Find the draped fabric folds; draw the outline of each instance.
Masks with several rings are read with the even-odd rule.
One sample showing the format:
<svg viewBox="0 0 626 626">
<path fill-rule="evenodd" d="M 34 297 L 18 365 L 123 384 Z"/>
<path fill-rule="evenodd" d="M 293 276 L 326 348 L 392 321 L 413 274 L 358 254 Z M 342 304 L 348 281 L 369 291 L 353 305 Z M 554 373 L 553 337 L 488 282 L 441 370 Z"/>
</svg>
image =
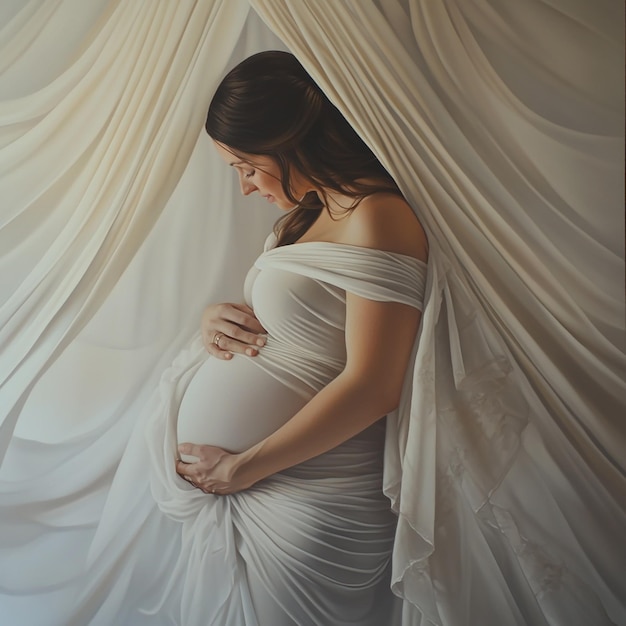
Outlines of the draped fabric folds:
<svg viewBox="0 0 626 626">
<path fill-rule="evenodd" d="M 434 623 L 496 623 L 538 622 L 569 597 L 598 595 L 617 611 L 625 591 L 591 582 L 596 570 L 604 580 L 619 580 L 614 551 L 624 519 L 624 373 L 623 239 L 615 234 L 621 200 L 621 109 L 613 71 L 621 40 L 609 23 L 611 5 L 594 6 L 595 21 L 587 16 L 587 3 L 568 3 L 566 14 L 554 6 L 485 2 L 334 3 L 257 0 L 252 4 L 289 46 L 394 175 L 426 226 L 431 244 L 431 282 L 416 362 L 413 392 L 388 432 L 387 491 L 400 515 L 394 562 L 394 586 Z M 508 508 L 531 469 L 549 473 L 559 512 L 581 549 L 574 557 L 566 539 L 550 546 L 549 522 L 529 512 L 524 522 Z M 559 56 L 529 51 L 517 77 L 516 49 L 509 38 L 511 17 L 532 35 L 532 43 L 559 52 Z M 476 548 L 496 528 L 505 538 L 509 556 Z M 575 617 L 582 623 L 601 623 L 609 618 L 602 612 Z M 452 553 L 444 547 L 450 534 L 463 537 Z M 481 621 L 478 600 L 487 596 L 491 605 Z M 522 613 L 534 594 L 539 612 Z M 542 505 L 527 494 L 521 501 L 526 508 Z M 514 578 L 525 579 L 529 586 L 508 584 Z M 580 504 L 595 514 L 577 516 Z M 561 80 L 547 81 L 548 73 L 556 73 Z M 558 583 L 546 572 L 559 570 Z M 479 523 L 459 520 L 475 515 Z M 467 564 L 460 568 L 453 553 Z M 597 493 L 606 495 L 598 507 Z"/>
<path fill-rule="evenodd" d="M 208 99 L 240 33 L 247 12 L 240 3 L 190 2 L 181 4 L 109 2 L 77 61 L 32 97 L 18 96 L 4 103 L 0 114 L 6 133 L 2 143 L 3 198 L 7 205 L 3 216 L 2 249 L 14 288 L 3 305 L 0 327 L 3 409 L 9 413 L 2 416 L 3 451 L 14 426 L 21 406 L 42 371 L 67 344 L 94 313 L 138 249 L 138 244 L 150 231 L 184 169 L 195 142 L 203 114 L 195 104 Z M 15 37 L 6 43 L 9 50 L 22 43 L 23 31 L 18 28 Z M 24 258 L 23 248 L 30 245 L 41 251 Z M 229 45 L 212 45 L 217 34 Z M 72 206 L 71 216 L 57 207 Z M 49 9 L 45 2 L 34 16 Z"/>
<path fill-rule="evenodd" d="M 247 199 L 244 211 L 200 129 L 213 90 L 226 68 L 250 52 L 268 48 L 291 49 L 394 176 L 427 230 L 431 249 L 420 339 L 399 409 L 387 421 L 384 488 L 399 519 L 393 556 L 392 589 L 404 599 L 404 624 L 626 624 L 624 564 L 626 415 L 623 206 L 623 6 L 611 0 L 249 0 L 119 1 L 31 0 L 5 3 L 0 11 L 0 450 L 6 458 L 0 470 L 0 612 L 24 623 L 53 623 L 70 599 L 109 487 L 140 410 L 159 373 L 191 335 L 203 304 L 218 298 L 235 298 L 274 216 Z"/>
</svg>

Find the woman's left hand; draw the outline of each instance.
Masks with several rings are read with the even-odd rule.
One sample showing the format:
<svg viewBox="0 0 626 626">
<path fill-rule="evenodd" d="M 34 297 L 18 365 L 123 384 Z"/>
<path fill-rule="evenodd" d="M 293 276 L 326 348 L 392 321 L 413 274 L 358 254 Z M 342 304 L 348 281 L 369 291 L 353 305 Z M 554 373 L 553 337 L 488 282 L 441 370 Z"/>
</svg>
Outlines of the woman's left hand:
<svg viewBox="0 0 626 626">
<path fill-rule="evenodd" d="M 218 447 L 207 445 L 184 443 L 178 447 L 179 454 L 192 456 L 198 458 L 198 461 L 188 463 L 181 460 L 177 460 L 176 467 L 177 473 L 195 487 L 208 494 L 225 495 L 241 491 L 251 486 L 256 481 L 244 476 L 241 465 L 242 455 L 230 453 Z"/>
</svg>

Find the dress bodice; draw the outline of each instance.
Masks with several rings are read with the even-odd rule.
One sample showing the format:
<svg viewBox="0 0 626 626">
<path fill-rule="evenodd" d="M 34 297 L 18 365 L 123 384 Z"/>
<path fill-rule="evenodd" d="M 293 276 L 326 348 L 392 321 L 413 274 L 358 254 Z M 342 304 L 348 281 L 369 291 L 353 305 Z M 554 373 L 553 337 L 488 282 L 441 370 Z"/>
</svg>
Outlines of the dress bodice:
<svg viewBox="0 0 626 626">
<path fill-rule="evenodd" d="M 269 249 L 262 253 L 247 276 L 244 289 L 245 298 L 268 333 L 267 344 L 254 361 L 277 377 L 306 393 L 318 391 L 341 371 L 346 360 L 345 338 L 346 291 L 372 300 L 400 302 L 421 309 L 427 265 L 413 257 L 362 247 L 324 242 L 308 242 Z"/>
</svg>

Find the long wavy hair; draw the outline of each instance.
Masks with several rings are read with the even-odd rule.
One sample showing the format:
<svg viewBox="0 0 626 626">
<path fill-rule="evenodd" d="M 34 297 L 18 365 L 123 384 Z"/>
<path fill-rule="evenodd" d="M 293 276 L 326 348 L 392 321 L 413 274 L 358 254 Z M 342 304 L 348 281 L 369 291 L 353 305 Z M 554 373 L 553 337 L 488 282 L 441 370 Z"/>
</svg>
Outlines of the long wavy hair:
<svg viewBox="0 0 626 626">
<path fill-rule="evenodd" d="M 237 154 L 269 156 L 278 164 L 283 192 L 296 207 L 276 222 L 275 229 L 279 245 L 294 243 L 309 229 L 326 203 L 324 190 L 338 192 L 354 200 L 346 210 L 353 210 L 363 198 L 380 191 L 400 194 L 398 187 L 388 173 L 338 110 L 328 99 L 293 55 L 282 51 L 264 51 L 249 57 L 232 69 L 221 82 L 210 104 L 206 124 L 208 135 Z M 320 193 L 310 192 L 303 198 L 295 198 L 289 183 L 292 168 L 309 180 Z"/>
</svg>

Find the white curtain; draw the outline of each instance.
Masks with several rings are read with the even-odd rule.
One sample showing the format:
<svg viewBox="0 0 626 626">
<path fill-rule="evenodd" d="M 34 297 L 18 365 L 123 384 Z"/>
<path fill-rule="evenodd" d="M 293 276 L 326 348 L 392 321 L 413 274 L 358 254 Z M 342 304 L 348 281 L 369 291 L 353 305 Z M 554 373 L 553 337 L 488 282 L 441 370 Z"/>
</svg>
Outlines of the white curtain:
<svg viewBox="0 0 626 626">
<path fill-rule="evenodd" d="M 579 623 L 584 617 L 559 615 L 568 594 L 576 594 L 595 616 L 626 624 L 623 606 L 625 428 L 623 155 L 623 6 L 610 0 L 435 0 L 250 0 L 235 0 L 141 1 L 15 0 L 0 7 L 0 302 L 0 441 L 7 456 L 1 470 L 2 607 L 10 614 L 48 619 L 55 607 L 71 597 L 72 581 L 137 413 L 160 371 L 196 328 L 203 304 L 218 299 L 240 299 L 240 281 L 276 216 L 248 201 L 241 207 L 236 190 L 200 130 L 211 94 L 224 69 L 255 50 L 286 47 L 293 51 L 393 174 L 427 229 L 431 244 L 429 295 L 410 401 L 389 423 L 385 487 L 400 516 L 394 561 L 394 589 L 405 597 L 405 623 L 470 624 L 468 616 L 516 614 L 519 599 L 529 593 L 538 607 L 520 618 L 537 623 Z M 504 537 L 505 552 L 495 550 L 496 537 Z M 485 589 L 493 606 L 480 608 Z"/>
<path fill-rule="evenodd" d="M 0 470 L 0 623 L 60 624 L 61 606 L 73 606 L 78 573 L 99 517 L 109 485 L 139 413 L 164 368 L 198 328 L 202 308 L 211 301 L 241 301 L 241 283 L 276 218 L 263 200 L 248 199 L 243 204 L 238 186 L 202 131 L 210 96 L 225 68 L 259 49 L 284 47 L 243 1 L 214 1 L 20 0 L 0 3 L 1 44 L 0 161 L 0 399 L 2 464 Z"/>
</svg>

